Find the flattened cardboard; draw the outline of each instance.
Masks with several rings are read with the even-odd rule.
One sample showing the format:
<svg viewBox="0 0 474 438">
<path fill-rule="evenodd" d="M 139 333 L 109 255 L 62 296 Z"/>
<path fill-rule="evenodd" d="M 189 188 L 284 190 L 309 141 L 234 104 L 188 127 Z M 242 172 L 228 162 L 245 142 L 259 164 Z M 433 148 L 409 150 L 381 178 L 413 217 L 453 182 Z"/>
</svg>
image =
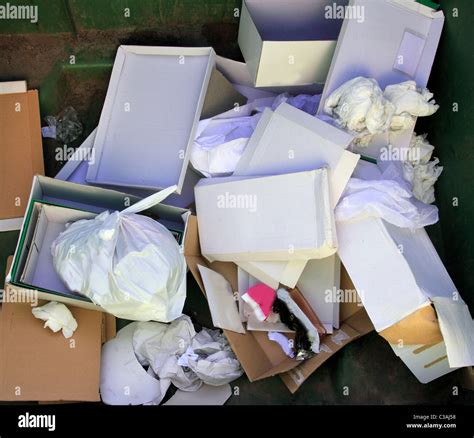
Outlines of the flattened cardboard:
<svg viewBox="0 0 474 438">
<path fill-rule="evenodd" d="M 74 307 L 70 309 L 79 326 L 71 338 L 67 340 L 59 333 L 43 328 L 44 323 L 33 316 L 31 311 L 32 307 L 29 303 L 3 303 L 0 315 L 0 349 L 0 399 L 6 401 L 99 401 L 99 379 L 102 313 Z M 46 302 L 40 301 L 37 305 L 42 305 Z"/>
<path fill-rule="evenodd" d="M 0 231 L 16 230 L 21 228 L 22 219 L 28 203 L 28 196 L 31 186 L 31 182 L 35 174 L 44 174 L 43 153 L 42 146 L 38 94 L 36 89 L 25 93 L 0 94 L 0 227 Z"/>
<path fill-rule="evenodd" d="M 333 213 L 330 205 L 328 179 L 326 168 L 311 171 L 280 175 L 234 180 L 230 179 L 213 178 L 213 183 L 201 182 L 195 187 L 196 207 L 198 219 L 202 253 L 210 260 L 231 261 L 271 261 L 304 260 L 329 256 L 335 252 L 337 246 Z M 304 214 L 298 214 L 302 206 L 304 206 Z"/>
<path fill-rule="evenodd" d="M 336 351 L 351 340 L 355 339 L 374 329 L 363 308 L 359 306 L 354 309 L 356 304 L 350 303 L 341 303 L 341 319 L 349 315 L 341 327 L 345 334 L 338 332 L 330 336 L 326 336 L 322 345 L 328 342 L 332 347 L 332 353 L 323 352 L 308 361 L 303 363 L 287 357 L 283 352 L 280 346 L 268 339 L 267 332 L 249 331 L 245 334 L 240 334 L 228 331 L 224 332 L 233 350 L 240 362 L 250 381 L 254 381 L 280 374 L 307 363 L 302 371 L 303 377 L 297 385 L 291 378 L 287 379 L 283 374 L 284 381 L 290 391 L 295 392 L 305 379 Z M 189 269 L 204 294 L 204 287 L 199 273 L 198 264 L 203 265 L 221 274 L 231 283 L 233 290 L 238 290 L 237 273 L 237 267 L 234 263 L 222 262 L 209 263 L 201 254 L 196 216 L 190 216 L 186 235 L 185 252 L 184 252 Z M 340 287 L 354 287 L 347 283 L 347 274 L 341 276 L 341 285 L 348 285 Z M 349 335 L 349 340 L 345 339 L 345 335 Z M 344 310 L 348 304 L 347 312 Z"/>
<path fill-rule="evenodd" d="M 94 144 L 97 156 L 95 161 L 90 163 L 87 172 L 87 181 L 94 184 L 159 190 L 177 184 L 177 194 L 181 193 L 189 160 L 190 151 L 203 105 L 211 73 L 215 63 L 215 54 L 213 48 L 156 47 L 140 46 L 120 46 L 117 53 Z"/>
<path fill-rule="evenodd" d="M 364 14 L 364 20 L 360 22 L 349 18 L 344 20 L 322 95 L 318 114 L 322 114 L 326 98 L 342 84 L 358 76 L 363 76 L 376 79 L 383 90 L 388 85 L 411 80 L 415 81 L 419 87 L 426 87 L 442 31 L 444 20 L 444 14 L 412 0 L 351 0 L 348 7 L 359 8 Z M 360 153 L 377 159 L 381 147 L 391 143 L 394 147 L 408 147 L 414 129 L 402 131 L 376 135 L 369 146 L 357 149 Z"/>
<path fill-rule="evenodd" d="M 290 2 L 282 0 L 243 0 L 239 28 L 238 43 L 254 83 L 258 87 L 287 86 L 294 86 L 318 83 L 324 83 L 336 45 L 336 41 L 343 21 L 337 17 L 326 18 L 326 9 L 334 4 L 345 5 L 348 1 L 304 0 L 294 0 Z"/>
<path fill-rule="evenodd" d="M 22 303 L 2 302 L 0 308 L 0 400 L 5 401 L 99 401 L 99 376 L 101 345 L 105 333 L 105 337 L 115 336 L 115 317 L 101 313 L 73 307 L 69 308 L 78 323 L 78 327 L 70 339 L 65 339 L 61 333 L 54 333 L 49 329 L 43 327 L 44 323 L 32 315 L 32 303 Z M 7 273 L 13 261 L 13 257 L 8 258 Z M 38 300 L 38 307 L 46 303 Z"/>
</svg>

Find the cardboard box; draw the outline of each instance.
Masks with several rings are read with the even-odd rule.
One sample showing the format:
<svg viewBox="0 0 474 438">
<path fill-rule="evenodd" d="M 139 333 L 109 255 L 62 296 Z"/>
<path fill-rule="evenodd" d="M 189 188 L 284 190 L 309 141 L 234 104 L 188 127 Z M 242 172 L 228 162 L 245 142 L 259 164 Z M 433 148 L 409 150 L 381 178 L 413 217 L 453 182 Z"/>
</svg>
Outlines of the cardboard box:
<svg viewBox="0 0 474 438">
<path fill-rule="evenodd" d="M 239 105 L 246 103 L 246 98 L 235 90 L 232 84 L 225 78 L 223 74 L 216 69 L 214 69 L 211 74 L 201 114 L 201 119 L 209 118 L 233 108 L 236 104 Z M 88 162 L 96 159 L 96 152 L 93 148 L 97 131 L 96 127 L 78 148 L 55 177 L 61 180 L 83 184 L 88 184 L 86 180 L 88 168 Z M 167 205 L 171 205 L 182 208 L 186 208 L 194 203 L 194 187 L 202 176 L 193 170 L 192 166 L 188 166 L 186 172 L 182 188 L 180 194 L 172 194 L 162 202 Z M 141 189 L 132 187 L 123 187 L 122 190 L 126 193 L 142 198 L 146 197 L 154 193 L 154 190 Z M 105 184 L 100 185 L 107 188 Z"/>
<path fill-rule="evenodd" d="M 120 46 L 117 53 L 94 144 L 96 151 L 96 160 L 90 163 L 87 173 L 87 181 L 94 184 L 160 190 L 176 184 L 180 193 L 183 185 L 189 159 L 190 147 L 193 141 L 203 105 L 209 80 L 215 63 L 213 48 L 150 47 L 146 46 Z"/>
<path fill-rule="evenodd" d="M 347 302 L 341 304 L 341 329 L 323 339 L 322 345 L 327 345 L 317 356 L 302 363 L 287 357 L 276 343 L 269 340 L 265 331 L 248 331 L 245 335 L 229 331 L 223 331 L 250 381 L 255 381 L 282 373 L 282 379 L 291 392 L 295 392 L 308 376 L 337 351 L 351 341 L 374 329 L 363 308 L 360 304 Z M 238 291 L 237 265 L 223 261 L 210 263 L 201 255 L 197 223 L 197 217 L 190 216 L 186 235 L 185 252 L 186 261 L 191 272 L 202 291 L 206 293 L 199 272 L 198 265 L 203 265 L 221 274 L 231 283 L 233 290 Z M 347 275 L 344 271 L 341 275 L 341 288 L 354 289 Z M 302 376 L 295 381 L 286 371 L 296 368 L 298 371 L 297 375 Z"/>
<path fill-rule="evenodd" d="M 323 92 L 318 113 L 322 113 L 325 101 L 330 94 L 345 82 L 358 76 L 363 76 L 376 79 L 383 90 L 388 85 L 411 80 L 415 81 L 419 87 L 426 87 L 442 31 L 444 20 L 444 14 L 420 3 L 410 0 L 350 0 L 349 7 L 363 12 L 363 22 L 349 18 L 344 20 Z M 369 146 L 357 150 L 364 155 L 377 158 L 381 147 L 391 144 L 395 147 L 405 148 L 409 146 L 413 129 L 376 135 Z"/>
<path fill-rule="evenodd" d="M 269 261 L 302 260 L 327 257 L 335 252 L 337 247 L 333 211 L 330 205 L 327 169 L 319 169 L 311 171 L 245 179 L 223 178 L 202 179 L 195 188 L 196 206 L 203 255 L 210 260 L 231 261 Z"/>
<path fill-rule="evenodd" d="M 74 307 L 69 308 L 78 323 L 78 327 L 70 339 L 65 339 L 61 333 L 53 333 L 49 328 L 43 328 L 44 322 L 34 317 L 32 313 L 33 303 L 22 303 L 4 302 L 0 307 L 0 401 L 38 401 L 42 402 L 71 401 L 99 401 L 99 379 L 101 344 L 115 336 L 115 316 Z M 40 301 L 37 305 L 46 304 Z M 8 261 L 8 267 L 13 258 Z"/>
<path fill-rule="evenodd" d="M 0 175 L 0 231 L 16 230 L 20 228 L 28 202 L 28 196 L 31 186 L 31 182 L 35 174 L 44 174 L 44 169 L 38 94 L 36 89 L 25 93 L 0 94 Z"/>
<path fill-rule="evenodd" d="M 281 103 L 275 111 L 265 110 L 234 172 L 233 176 L 264 176 L 306 171 L 327 167 L 329 180 L 332 206 L 336 205 L 355 168 L 360 157 L 356 154 L 346 150 L 353 140 L 353 136 L 286 103 Z"/>
<path fill-rule="evenodd" d="M 283 102 L 273 113 L 269 108 L 265 110 L 233 175 L 240 176 L 258 175 L 262 176 L 304 171 L 327 166 L 328 170 L 332 205 L 336 205 L 343 191 L 359 160 L 359 156 L 346 150 L 353 138 L 351 135 Z M 263 282 L 276 289 L 280 283 L 293 288 L 302 274 L 306 263 L 292 260 L 285 262 L 236 262 L 239 266 Z"/>
<path fill-rule="evenodd" d="M 68 223 L 84 219 L 93 219 L 97 214 L 79 210 L 33 201 L 25 219 L 25 228 L 27 232 L 21 236 L 22 241 L 20 245 L 21 249 L 12 271 L 12 278 L 16 278 L 15 286 L 41 291 L 46 295 L 42 297 L 55 301 L 57 295 L 63 298 L 69 298 L 93 305 L 90 299 L 68 289 L 55 270 L 51 250 L 51 246 L 55 239 L 65 230 Z"/>
<path fill-rule="evenodd" d="M 397 227 L 377 217 L 370 217 L 339 223 L 337 228 L 339 243 L 338 254 L 355 285 L 375 329 L 388 339 L 397 354 L 423 383 L 427 382 L 456 368 L 474 364 L 474 323 L 467 307 L 462 299 L 424 228 L 412 229 Z M 436 335 L 436 331 L 429 317 L 429 312 L 433 303 L 435 309 L 443 343 Z M 400 333 L 400 346 L 394 347 L 394 334 Z M 364 169 L 358 169 L 358 176 L 364 178 Z M 376 165 L 365 164 L 365 170 Z M 431 369 L 430 364 L 437 365 Z"/>
<path fill-rule="evenodd" d="M 15 252 L 13 266 L 7 277 L 6 292 L 22 292 L 26 294 L 36 293 L 40 299 L 50 300 L 94 310 L 101 310 L 86 297 L 74 294 L 66 290 L 55 273 L 51 271 L 52 260 L 48 254 L 48 247 L 54 238 L 54 234 L 61 230 L 67 217 L 90 215 L 96 214 L 106 210 L 119 211 L 138 202 L 139 198 L 115 191 L 97 187 L 76 184 L 40 176 L 36 176 L 33 181 L 28 209 L 29 213 L 24 220 Z M 157 204 L 144 212 L 154 218 L 181 237 L 179 244 L 183 245 L 189 211 L 187 210 L 161 204 Z M 71 209 L 62 219 L 50 212 L 51 219 L 55 216 L 51 227 L 44 226 L 48 221 L 44 219 L 35 236 L 35 226 L 38 222 L 39 212 L 37 205 L 50 203 Z M 43 245 L 36 245 L 38 251 L 36 260 L 28 247 L 35 238 Z M 32 270 L 30 273 L 24 270 L 28 260 Z M 48 219 L 47 212 L 43 218 Z M 27 260 L 29 252 L 31 259 Z M 44 235 L 44 242 L 40 237 Z"/>
<path fill-rule="evenodd" d="M 324 83 L 336 45 L 337 40 L 342 23 L 342 19 L 337 17 L 326 18 L 328 8 L 332 9 L 333 5 L 345 5 L 348 1 L 306 0 L 244 0 L 240 18 L 238 42 L 254 83 L 258 87 L 287 86 L 303 85 L 317 83 Z"/>
</svg>

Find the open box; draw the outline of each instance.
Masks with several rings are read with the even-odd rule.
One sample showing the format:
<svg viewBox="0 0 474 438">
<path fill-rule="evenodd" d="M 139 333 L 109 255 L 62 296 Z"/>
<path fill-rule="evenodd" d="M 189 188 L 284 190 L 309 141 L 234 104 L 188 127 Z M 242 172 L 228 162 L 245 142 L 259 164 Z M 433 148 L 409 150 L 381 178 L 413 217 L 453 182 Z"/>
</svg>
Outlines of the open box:
<svg viewBox="0 0 474 438">
<path fill-rule="evenodd" d="M 321 343 L 321 352 L 311 359 L 301 362 L 287 357 L 276 343 L 269 340 L 265 331 L 249 331 L 245 334 L 224 330 L 226 336 L 250 381 L 255 381 L 282 373 L 281 377 L 291 392 L 295 392 L 308 376 L 337 351 L 351 341 L 373 330 L 373 327 L 365 311 L 360 303 L 350 302 L 343 302 L 340 306 L 341 327 L 332 334 L 324 337 Z M 234 291 L 238 291 L 238 269 L 234 263 L 226 262 L 214 262 L 210 263 L 201 255 L 196 216 L 190 216 L 185 237 L 185 257 L 189 268 L 200 288 L 205 293 L 204 287 L 198 265 L 205 266 L 222 275 L 231 285 Z M 344 270 L 341 274 L 341 289 L 353 290 L 353 286 Z"/>
<path fill-rule="evenodd" d="M 98 187 L 80 185 L 40 176 L 36 176 L 33 182 L 27 214 L 23 223 L 11 270 L 7 277 L 7 292 L 12 289 L 26 293 L 37 291 L 39 299 L 52 300 L 90 309 L 102 310 L 86 297 L 68 291 L 55 272 L 52 263 L 50 245 L 55 238 L 64 228 L 66 221 L 90 218 L 105 210 L 119 211 L 138 202 L 139 198 L 119 192 Z M 189 211 L 184 209 L 158 204 L 143 212 L 157 220 L 175 235 L 180 245 L 183 245 Z"/>
<path fill-rule="evenodd" d="M 239 45 L 254 83 L 258 87 L 289 86 L 306 85 L 325 82 L 343 19 L 335 16 L 327 17 L 329 11 L 333 11 L 335 6 L 345 6 L 348 0 L 294 0 L 290 2 L 286 0 L 244 0 L 241 13 L 238 40 Z"/>
<path fill-rule="evenodd" d="M 235 105 L 241 105 L 246 102 L 246 98 L 235 90 L 233 86 L 224 76 L 219 70 L 213 68 L 210 79 L 201 113 L 201 120 L 212 117 L 235 107 Z M 90 134 L 76 150 L 55 177 L 61 180 L 73 182 L 81 184 L 88 184 L 87 180 L 87 175 L 89 163 L 97 158 L 96 153 L 98 151 L 93 149 L 97 133 L 97 127 Z M 194 187 L 202 176 L 193 170 L 192 166 L 187 166 L 186 172 L 180 194 L 174 193 L 167 197 L 163 202 L 165 204 L 185 208 L 194 203 Z M 124 187 L 120 189 L 127 193 L 143 198 L 148 196 L 155 192 L 155 190 L 132 187 Z M 101 184 L 102 187 L 115 189 L 109 186 Z M 170 158 L 174 160 L 175 156 Z"/>
<path fill-rule="evenodd" d="M 426 87 L 434 60 L 444 22 L 444 14 L 418 2 L 410 0 L 351 0 L 349 7 L 364 10 L 364 18 L 362 22 L 348 18 L 344 20 L 322 95 L 318 113 L 322 113 L 326 99 L 339 87 L 346 82 L 358 76 L 362 76 L 375 79 L 383 90 L 386 86 L 410 80 L 415 81 L 418 87 Z M 413 129 L 390 132 L 375 135 L 368 146 L 353 149 L 369 157 L 377 159 L 381 148 L 389 144 L 401 149 L 409 147 Z"/>
<path fill-rule="evenodd" d="M 107 93 L 94 142 L 96 160 L 90 162 L 87 173 L 87 181 L 93 184 L 101 185 L 152 189 L 157 191 L 176 184 L 178 186 L 177 193 L 181 192 L 188 164 L 190 151 L 206 94 L 209 81 L 215 62 L 215 54 L 213 48 L 154 47 L 142 46 L 120 46 L 117 52 Z M 140 172 L 130 172 L 130 168 L 140 169 Z"/>
</svg>

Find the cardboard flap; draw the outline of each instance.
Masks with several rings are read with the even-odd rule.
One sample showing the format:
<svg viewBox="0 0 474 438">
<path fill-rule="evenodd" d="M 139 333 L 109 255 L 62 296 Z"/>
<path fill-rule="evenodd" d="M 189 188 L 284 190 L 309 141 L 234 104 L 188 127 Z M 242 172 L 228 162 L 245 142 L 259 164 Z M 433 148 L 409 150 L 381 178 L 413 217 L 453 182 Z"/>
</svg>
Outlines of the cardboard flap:
<svg viewBox="0 0 474 438">
<path fill-rule="evenodd" d="M 405 345 L 418 345 L 437 344 L 443 340 L 436 314 L 432 306 L 425 306 L 411 314 L 399 322 L 384 330 L 378 333 L 391 344 L 398 344 L 402 341 Z"/>
</svg>

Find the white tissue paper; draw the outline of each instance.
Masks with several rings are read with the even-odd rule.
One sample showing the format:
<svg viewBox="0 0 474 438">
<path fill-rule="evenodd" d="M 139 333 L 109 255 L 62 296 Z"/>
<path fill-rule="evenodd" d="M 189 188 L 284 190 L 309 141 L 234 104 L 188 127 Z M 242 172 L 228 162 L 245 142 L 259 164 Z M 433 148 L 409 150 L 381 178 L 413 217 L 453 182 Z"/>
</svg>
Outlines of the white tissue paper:
<svg viewBox="0 0 474 438">
<path fill-rule="evenodd" d="M 409 129 L 413 127 L 416 121 L 416 117 L 421 116 L 428 116 L 433 114 L 437 111 L 439 107 L 432 99 L 434 95 L 425 88 L 417 88 L 415 81 L 408 81 L 401 83 L 387 86 L 384 91 L 383 96 L 394 105 L 395 111 L 391 119 L 390 129 L 395 130 L 400 130 Z"/>
<path fill-rule="evenodd" d="M 416 117 L 432 115 L 439 107 L 432 99 L 434 95 L 425 88 L 418 88 L 413 80 L 387 86 L 383 92 L 374 78 L 357 77 L 344 83 L 327 98 L 324 104 L 324 112 L 333 118 L 338 126 L 357 134 L 356 142 L 361 146 L 367 146 L 374 134 L 382 133 L 389 130 L 393 131 L 410 129 L 415 125 Z"/>
<path fill-rule="evenodd" d="M 204 328 L 199 333 L 195 335 L 191 343 L 191 347 L 187 353 L 187 365 L 203 383 L 213 386 L 220 386 L 230 382 L 240 377 L 244 373 L 224 335 L 218 330 L 211 330 Z"/>
<path fill-rule="evenodd" d="M 390 127 L 390 118 L 396 109 L 383 97 L 383 93 L 375 79 L 361 77 L 357 77 L 343 84 L 332 93 L 326 100 L 324 104 L 324 112 L 334 118 L 340 126 L 356 133 L 373 134 L 384 132 Z"/>
<path fill-rule="evenodd" d="M 132 320 L 170 322 L 181 315 L 186 295 L 186 266 L 184 256 L 173 234 L 164 226 L 151 218 L 135 213 L 141 209 L 138 205 L 150 206 L 147 198 L 121 212 L 104 212 L 92 219 L 78 221 L 69 225 L 54 241 L 51 248 L 54 266 L 58 274 L 70 290 L 87 296 L 106 311 L 118 317 Z M 163 197 L 162 191 L 151 196 Z"/>
<path fill-rule="evenodd" d="M 406 161 L 413 165 L 420 164 L 427 164 L 431 158 L 432 154 L 434 150 L 434 146 L 430 144 L 427 140 L 427 134 L 422 135 L 418 135 L 414 132 L 410 141 L 410 147 L 407 154 Z"/>
<path fill-rule="evenodd" d="M 68 308 L 63 304 L 55 302 L 50 302 L 40 307 L 35 307 L 31 310 L 36 319 L 37 318 L 45 321 L 44 328 L 49 328 L 55 333 L 61 330 L 65 338 L 70 338 L 78 326 L 77 322 Z"/>
<path fill-rule="evenodd" d="M 285 102 L 312 115 L 316 113 L 321 95 L 299 95 L 293 97 L 285 93 L 277 96 L 257 99 L 250 103 L 235 108 L 212 118 L 200 121 L 198 126 L 196 138 L 192 147 L 190 160 L 193 167 L 207 177 L 227 176 L 233 173 L 256 127 L 265 108 L 276 109 L 281 103 Z"/>
<path fill-rule="evenodd" d="M 419 135 L 413 134 L 410 144 L 410 148 L 408 152 L 408 156 L 403 165 L 403 177 L 411 184 L 414 197 L 427 204 L 431 204 L 435 201 L 434 186 L 436 182 L 443 170 L 443 166 L 438 166 L 439 160 L 436 158 L 430 161 L 434 148 L 426 139 L 426 135 Z"/>
<path fill-rule="evenodd" d="M 371 217 L 377 217 L 401 228 L 418 228 L 433 224 L 438 221 L 438 212 L 437 207 L 423 204 L 413 199 L 411 191 L 401 185 L 396 181 L 387 179 L 371 180 L 366 180 L 351 178 L 341 199 L 335 209 L 335 221 L 340 222 Z"/>
<path fill-rule="evenodd" d="M 150 322 L 133 322 L 119 331 L 116 338 L 104 344 L 102 352 L 100 392 L 104 403 L 113 405 L 144 404 L 158 405 L 162 401 L 171 384 L 183 391 L 198 391 L 204 383 L 214 386 L 221 386 L 241 376 L 244 372 L 226 340 L 219 332 L 204 329 L 197 334 L 189 317 L 184 315 L 169 324 Z"/>
</svg>

